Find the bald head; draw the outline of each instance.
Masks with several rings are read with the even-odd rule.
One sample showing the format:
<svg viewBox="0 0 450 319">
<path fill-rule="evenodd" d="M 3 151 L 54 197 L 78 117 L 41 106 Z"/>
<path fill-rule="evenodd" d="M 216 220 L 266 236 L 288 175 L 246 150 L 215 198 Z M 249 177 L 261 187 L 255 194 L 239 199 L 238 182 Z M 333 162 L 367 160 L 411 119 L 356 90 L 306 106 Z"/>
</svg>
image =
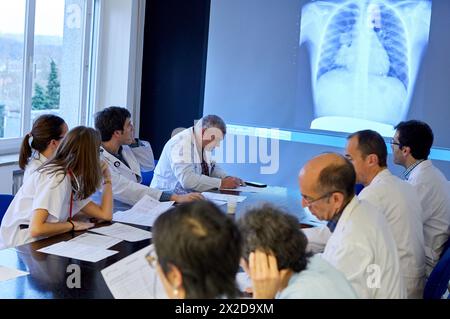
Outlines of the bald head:
<svg viewBox="0 0 450 319">
<path fill-rule="evenodd" d="M 316 192 L 330 192 L 334 191 L 343 193 L 346 198 L 351 198 L 354 194 L 354 189 L 356 177 L 353 165 L 342 155 L 335 153 L 325 153 L 317 156 L 308 161 L 300 171 L 299 176 L 300 184 L 305 184 L 305 180 Z"/>
</svg>

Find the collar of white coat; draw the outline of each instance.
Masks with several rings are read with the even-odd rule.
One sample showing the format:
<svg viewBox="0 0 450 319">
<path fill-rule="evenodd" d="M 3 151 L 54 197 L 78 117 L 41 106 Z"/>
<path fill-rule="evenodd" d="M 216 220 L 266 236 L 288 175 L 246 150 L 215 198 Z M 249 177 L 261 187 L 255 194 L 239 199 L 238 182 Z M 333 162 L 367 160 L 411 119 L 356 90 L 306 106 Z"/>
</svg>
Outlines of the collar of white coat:
<svg viewBox="0 0 450 319">
<path fill-rule="evenodd" d="M 202 138 L 201 131 L 199 134 L 198 130 L 198 126 L 194 126 L 190 128 L 193 144 L 195 148 L 197 151 L 198 158 L 201 163 L 202 155 Z M 204 150 L 203 156 L 204 154 L 204 159 L 206 163 L 210 163 L 210 156 L 211 152 L 205 151 Z"/>
<path fill-rule="evenodd" d="M 422 170 L 432 166 L 432 164 L 431 160 L 425 160 L 420 163 L 411 171 L 409 175 L 408 180 L 414 179 L 420 172 Z"/>
<path fill-rule="evenodd" d="M 345 223 L 351 216 L 356 207 L 359 205 L 360 201 L 356 195 L 355 194 L 351 201 L 347 204 L 343 211 L 338 223 L 338 226 L 341 221 Z"/>
<path fill-rule="evenodd" d="M 34 151 L 32 155 L 32 159 L 34 159 L 38 161 L 43 164 L 43 163 L 48 160 L 47 159 L 43 154 L 37 151 Z"/>
<path fill-rule="evenodd" d="M 377 183 L 382 181 L 384 179 L 391 176 L 392 174 L 389 170 L 388 168 L 385 168 L 376 175 L 373 179 L 370 184 L 371 185 L 377 184 Z"/>
<path fill-rule="evenodd" d="M 109 152 L 102 146 L 100 146 L 100 148 L 102 151 L 101 153 L 105 159 L 106 160 L 112 164 L 113 164 L 117 161 L 121 163 L 124 167 L 124 168 L 128 169 L 128 167 L 119 159 L 115 156 Z M 122 155 L 123 156 L 124 156 L 123 152 Z"/>
</svg>

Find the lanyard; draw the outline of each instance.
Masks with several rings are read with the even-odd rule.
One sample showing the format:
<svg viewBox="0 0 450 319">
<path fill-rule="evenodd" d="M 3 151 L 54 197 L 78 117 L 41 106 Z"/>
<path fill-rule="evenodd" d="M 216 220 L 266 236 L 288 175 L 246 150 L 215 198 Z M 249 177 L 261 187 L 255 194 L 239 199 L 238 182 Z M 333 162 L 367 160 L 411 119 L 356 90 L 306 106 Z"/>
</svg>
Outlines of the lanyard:
<svg viewBox="0 0 450 319">
<path fill-rule="evenodd" d="M 70 205 L 69 214 L 69 220 L 72 220 L 73 201 L 73 190 L 71 189 L 70 199 L 70 203 L 69 207 Z M 68 171 L 69 176 L 72 178 L 74 178 L 73 173 L 70 171 Z"/>
</svg>

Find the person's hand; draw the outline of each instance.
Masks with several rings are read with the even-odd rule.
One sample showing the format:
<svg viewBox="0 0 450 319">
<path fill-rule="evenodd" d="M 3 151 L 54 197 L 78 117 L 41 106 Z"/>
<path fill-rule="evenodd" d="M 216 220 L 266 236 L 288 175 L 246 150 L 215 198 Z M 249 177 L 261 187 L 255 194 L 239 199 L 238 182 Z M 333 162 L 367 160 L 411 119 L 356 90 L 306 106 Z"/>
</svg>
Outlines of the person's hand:
<svg viewBox="0 0 450 319">
<path fill-rule="evenodd" d="M 72 222 L 74 225 L 74 231 L 81 231 L 89 229 L 95 226 L 95 224 L 94 223 L 86 222 L 76 221 L 72 220 Z"/>
<path fill-rule="evenodd" d="M 250 273 L 249 275 L 252 280 L 253 299 L 273 299 L 278 291 L 280 290 L 281 282 L 281 274 L 278 269 L 276 257 L 271 254 L 267 254 L 259 249 L 254 252 L 250 253 L 249 260 L 249 269 Z"/>
<path fill-rule="evenodd" d="M 234 178 L 239 182 L 240 187 L 241 186 L 246 186 L 245 180 L 244 182 L 242 179 L 241 179 L 237 177 Z"/>
<path fill-rule="evenodd" d="M 105 160 L 102 160 L 101 163 L 101 168 L 104 181 L 105 180 L 111 180 L 111 175 L 108 164 L 107 163 Z"/>
<path fill-rule="evenodd" d="M 172 200 L 178 203 L 190 202 L 199 200 L 203 200 L 205 199 L 201 193 L 193 192 L 194 193 L 190 193 L 181 195 L 172 195 L 171 200 Z"/>
<path fill-rule="evenodd" d="M 236 188 L 240 186 L 242 181 L 240 179 L 233 177 L 229 176 L 222 179 L 221 182 L 220 188 L 223 189 L 232 189 Z"/>
<path fill-rule="evenodd" d="M 92 217 L 92 218 L 89 219 L 89 221 L 90 223 L 99 224 L 111 222 L 106 220 L 105 220 Z"/>
<path fill-rule="evenodd" d="M 74 216 L 73 215 L 72 222 L 76 221 L 79 222 L 93 222 L 91 217 L 82 211 L 81 211 Z"/>
</svg>

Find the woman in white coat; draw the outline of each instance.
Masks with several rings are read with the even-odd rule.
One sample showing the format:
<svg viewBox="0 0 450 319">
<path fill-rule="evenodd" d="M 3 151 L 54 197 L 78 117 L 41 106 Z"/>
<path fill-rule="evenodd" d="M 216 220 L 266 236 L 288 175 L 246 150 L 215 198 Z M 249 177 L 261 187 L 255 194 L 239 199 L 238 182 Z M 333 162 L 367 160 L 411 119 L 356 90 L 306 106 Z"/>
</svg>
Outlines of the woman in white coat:
<svg viewBox="0 0 450 319">
<path fill-rule="evenodd" d="M 19 167 L 25 171 L 23 179 L 24 183 L 32 173 L 54 154 L 61 140 L 66 134 L 68 130 L 68 126 L 62 118 L 58 116 L 50 114 L 44 114 L 37 118 L 33 124 L 32 130 L 24 138 L 20 149 L 19 162 Z"/>
<path fill-rule="evenodd" d="M 91 128 L 80 126 L 70 131 L 62 141 L 53 157 L 46 162 L 40 167 L 28 178 L 15 196 L 4 217 L 0 229 L 0 248 L 13 247 L 67 232 L 85 230 L 94 226 L 93 223 L 76 221 L 71 218 L 81 211 L 85 214 L 98 220 L 110 221 L 112 217 L 112 188 L 110 171 L 105 163 L 101 164 L 99 156 L 100 138 L 98 132 Z M 103 192 L 100 206 L 88 199 L 100 186 L 103 177 Z"/>
</svg>

